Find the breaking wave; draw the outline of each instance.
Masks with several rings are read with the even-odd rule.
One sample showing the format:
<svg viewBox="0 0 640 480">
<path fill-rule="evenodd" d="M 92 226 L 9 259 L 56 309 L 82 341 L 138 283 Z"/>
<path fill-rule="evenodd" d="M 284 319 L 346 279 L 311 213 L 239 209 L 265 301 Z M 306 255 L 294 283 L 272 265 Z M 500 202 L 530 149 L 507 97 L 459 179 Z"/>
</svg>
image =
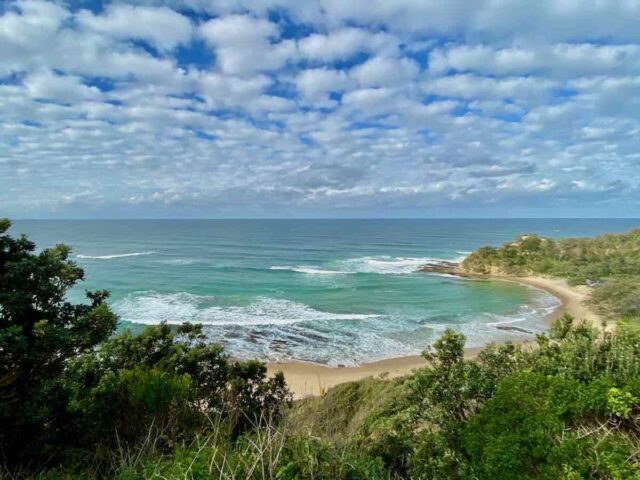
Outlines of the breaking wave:
<svg viewBox="0 0 640 480">
<path fill-rule="evenodd" d="M 247 305 L 216 305 L 216 297 L 195 295 L 186 292 L 166 294 L 151 292 L 145 292 L 141 294 L 133 294 L 113 305 L 116 312 L 125 320 L 136 323 L 147 324 L 157 324 L 163 321 L 172 324 L 179 324 L 185 322 L 201 323 L 208 325 L 239 325 L 243 326 L 260 325 L 284 325 L 303 322 L 324 321 L 365 320 L 379 318 L 380 315 L 347 313 L 336 313 L 320 311 L 306 305 L 289 300 L 264 297 L 259 297 Z"/>
<path fill-rule="evenodd" d="M 307 274 L 312 275 L 337 275 L 349 273 L 350 272 L 344 272 L 333 270 L 328 270 L 306 266 L 272 266 L 269 270 L 275 270 L 288 271 Z"/>
<path fill-rule="evenodd" d="M 158 263 L 174 266 L 179 266 L 190 265 L 198 263 L 205 263 L 203 259 L 193 258 L 171 258 L 169 259 L 165 259 L 157 260 Z"/>
<path fill-rule="evenodd" d="M 532 298 L 513 312 L 501 315 L 486 312 L 468 313 L 461 316 L 442 317 L 411 311 L 388 311 L 384 313 L 337 313 L 320 310 L 296 301 L 269 297 L 256 297 L 246 305 L 230 304 L 228 299 L 211 295 L 197 295 L 185 292 L 165 293 L 150 291 L 132 293 L 114 304 L 114 308 L 124 321 L 141 324 L 157 324 L 164 321 L 171 324 L 190 322 L 203 324 L 209 340 L 221 343 L 235 356 L 242 358 L 258 358 L 266 360 L 285 360 L 292 359 L 313 361 L 335 365 L 351 365 L 397 356 L 417 354 L 442 334 L 446 328 L 452 328 L 465 334 L 468 347 L 482 346 L 490 342 L 531 338 L 534 334 L 546 331 L 545 317 L 559 305 L 559 300 L 543 291 L 532 289 Z"/>
<path fill-rule="evenodd" d="M 449 262 L 454 262 L 459 261 L 464 258 L 447 259 L 428 257 L 401 257 L 379 256 L 365 256 L 333 262 L 326 267 L 305 265 L 293 266 L 273 266 L 269 268 L 272 270 L 281 270 L 313 275 L 338 275 L 362 273 L 370 273 L 392 275 L 398 275 L 414 273 L 421 267 L 425 265 L 438 265 Z"/>
<path fill-rule="evenodd" d="M 398 257 L 380 256 L 378 257 L 367 256 L 358 258 L 348 259 L 341 262 L 343 270 L 349 273 L 371 273 L 397 275 L 402 274 L 407 274 L 415 272 L 422 266 L 427 265 L 437 265 L 450 260 L 427 257 Z"/>
<path fill-rule="evenodd" d="M 120 254 L 102 255 L 90 255 L 80 254 L 76 255 L 77 258 L 84 259 L 96 259 L 105 260 L 119 258 L 130 257 L 151 255 L 157 252 L 153 251 L 147 251 L 143 252 L 136 252 Z"/>
</svg>

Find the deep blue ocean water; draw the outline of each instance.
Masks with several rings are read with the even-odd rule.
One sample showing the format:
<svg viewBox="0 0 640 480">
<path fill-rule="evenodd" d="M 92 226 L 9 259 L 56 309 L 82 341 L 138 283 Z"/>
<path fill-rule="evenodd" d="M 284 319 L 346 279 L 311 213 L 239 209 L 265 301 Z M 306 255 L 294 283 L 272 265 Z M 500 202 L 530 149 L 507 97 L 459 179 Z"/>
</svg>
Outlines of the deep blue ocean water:
<svg viewBox="0 0 640 480">
<path fill-rule="evenodd" d="M 433 261 L 460 259 L 482 245 L 499 245 L 523 233 L 536 233 L 552 237 L 589 236 L 607 232 L 621 232 L 640 226 L 640 220 L 565 220 L 561 219 L 457 220 L 86 220 L 15 221 L 12 233 L 27 233 L 41 248 L 63 242 L 72 246 L 74 259 L 85 268 L 87 280 L 70 293 L 71 300 L 82 300 L 84 289 L 108 289 L 112 292 L 111 303 L 125 327 L 145 324 L 195 322 L 203 323 L 210 340 L 223 343 L 236 356 L 275 360 L 298 359 L 334 364 L 348 364 L 419 353 L 450 325 L 468 336 L 468 345 L 475 346 L 494 340 L 516 339 L 520 335 L 498 329 L 497 325 L 510 323 L 535 333 L 545 329 L 543 318 L 558 304 L 557 299 L 541 291 L 509 283 L 473 281 L 416 272 L 417 267 Z"/>
</svg>

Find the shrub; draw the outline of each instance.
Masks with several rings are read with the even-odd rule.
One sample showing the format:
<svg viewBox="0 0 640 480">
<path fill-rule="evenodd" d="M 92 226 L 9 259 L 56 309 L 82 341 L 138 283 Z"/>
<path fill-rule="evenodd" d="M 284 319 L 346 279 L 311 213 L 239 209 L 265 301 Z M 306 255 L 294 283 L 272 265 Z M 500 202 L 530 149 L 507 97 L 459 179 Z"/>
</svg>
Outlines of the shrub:
<svg viewBox="0 0 640 480">
<path fill-rule="evenodd" d="M 575 385 L 569 380 L 532 373 L 522 372 L 503 379 L 496 393 L 470 421 L 464 428 L 464 448 L 469 455 L 473 472 L 478 478 L 491 479 L 515 479 L 536 478 L 542 465 L 546 463 L 553 447 L 553 440 L 562 433 L 565 418 L 571 413 L 575 392 Z"/>
<path fill-rule="evenodd" d="M 85 443 L 116 441 L 113 434 L 117 431 L 119 441 L 134 442 L 144 435 L 153 420 L 158 428 L 170 426 L 174 429 L 173 436 L 202 426 L 209 417 L 226 416 L 235 437 L 265 417 L 277 418 L 290 397 L 281 374 L 267 379 L 266 368 L 262 363 L 232 361 L 219 345 L 206 343 L 201 325 L 185 324 L 174 329 L 165 324 L 145 328 L 138 336 L 127 332 L 104 342 L 95 350 L 70 361 L 62 381 L 70 396 L 69 409 L 77 417 L 75 436 Z"/>
<path fill-rule="evenodd" d="M 68 360 L 89 351 L 114 332 L 117 319 L 104 302 L 109 295 L 105 292 L 87 292 L 89 304 L 73 304 L 65 300 L 66 292 L 85 276 L 83 270 L 69 259 L 70 249 L 62 244 L 35 254 L 35 245 L 24 236 L 13 238 L 6 234 L 11 225 L 8 220 L 0 220 L 0 449 L 9 463 L 25 460 L 36 461 L 44 454 L 44 447 L 57 440 L 65 424 L 66 396 L 58 381 Z"/>
<path fill-rule="evenodd" d="M 608 280 L 607 282 L 595 289 L 590 300 L 591 305 L 601 314 L 610 319 L 618 319 L 628 317 L 640 317 L 640 279 L 633 277 L 622 277 Z"/>
</svg>

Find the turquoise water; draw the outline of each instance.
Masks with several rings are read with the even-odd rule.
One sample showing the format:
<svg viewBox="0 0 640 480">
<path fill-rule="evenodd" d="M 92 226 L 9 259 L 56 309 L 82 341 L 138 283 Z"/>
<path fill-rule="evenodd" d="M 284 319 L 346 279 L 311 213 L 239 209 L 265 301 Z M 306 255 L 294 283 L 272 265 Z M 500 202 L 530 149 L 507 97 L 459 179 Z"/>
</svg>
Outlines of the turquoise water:
<svg viewBox="0 0 640 480">
<path fill-rule="evenodd" d="M 107 289 L 112 292 L 111 303 L 125 326 L 160 323 L 202 322 L 211 341 L 224 343 L 234 356 L 275 360 L 298 359 L 334 364 L 351 364 L 420 352 L 449 325 L 467 334 L 469 345 L 481 345 L 493 340 L 516 339 L 523 335 L 497 329 L 500 324 L 513 324 L 534 333 L 545 329 L 543 318 L 559 303 L 554 297 L 538 290 L 502 282 L 480 282 L 415 272 L 424 263 L 461 259 L 472 250 L 485 244 L 499 245 L 522 233 L 534 232 L 555 237 L 594 235 L 605 232 L 625 231 L 640 224 L 635 220 L 157 220 L 97 221 L 17 221 L 12 232 L 26 233 L 42 247 L 61 242 L 73 246 L 75 260 L 85 268 L 87 280 L 70 294 L 73 300 L 81 300 L 85 289 Z"/>
</svg>

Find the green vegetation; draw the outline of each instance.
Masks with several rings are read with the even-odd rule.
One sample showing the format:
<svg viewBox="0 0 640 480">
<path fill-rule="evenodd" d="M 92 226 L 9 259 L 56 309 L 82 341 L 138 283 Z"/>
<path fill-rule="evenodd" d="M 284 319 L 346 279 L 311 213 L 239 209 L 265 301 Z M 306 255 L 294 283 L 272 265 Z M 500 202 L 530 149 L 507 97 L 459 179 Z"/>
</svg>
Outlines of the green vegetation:
<svg viewBox="0 0 640 480">
<path fill-rule="evenodd" d="M 614 334 L 606 334 L 565 317 L 557 321 L 549 336 L 539 336 L 537 349 L 523 349 L 512 345 L 494 346 L 483 351 L 478 360 L 470 361 L 463 358 L 464 337 L 449 330 L 426 354 L 430 364 L 409 378 L 392 382 L 370 380 L 336 387 L 323 400 L 313 399 L 300 403 L 292 414 L 300 419 L 319 416 L 323 421 L 311 428 L 301 420 L 305 434 L 333 441 L 335 446 L 381 460 L 389 478 L 550 479 L 606 478 L 627 479 L 640 478 L 640 336 L 623 328 Z M 341 431 L 345 419 L 329 414 L 337 410 L 360 411 L 363 405 L 370 405 L 368 413 L 362 416 L 355 431 L 353 424 Z M 364 390 L 366 395 L 356 395 L 357 390 Z"/>
<path fill-rule="evenodd" d="M 584 283 L 588 280 L 598 280 L 620 275 L 633 276 L 640 276 L 640 228 L 625 234 L 611 234 L 590 238 L 571 238 L 556 240 L 535 235 L 524 235 L 500 248 L 484 247 L 477 250 L 467 257 L 463 263 L 463 267 L 467 272 L 481 274 L 498 273 L 515 275 L 538 274 L 550 275 L 569 279 L 574 283 Z"/>
<path fill-rule="evenodd" d="M 37 478 L 42 480 L 103 478 L 124 480 L 169 479 L 377 480 L 388 479 L 640 479 L 640 330 L 622 321 L 614 332 L 603 332 L 566 316 L 556 321 L 548 334 L 537 337 L 537 348 L 504 345 L 487 347 L 475 360 L 464 359 L 464 336 L 449 329 L 425 354 L 425 367 L 400 380 L 369 379 L 337 386 L 323 396 L 290 403 L 281 375 L 268 380 L 263 363 L 232 361 L 219 346 L 207 344 L 198 326 L 186 325 L 173 329 L 165 325 L 147 328 L 140 335 L 114 335 L 116 319 L 107 306 L 105 292 L 89 293 L 87 305 L 73 305 L 65 301 L 64 292 L 83 277 L 82 271 L 68 259 L 69 249 L 61 246 L 35 254 L 33 244 L 23 237 L 15 239 L 6 234 L 10 224 L 0 223 L 0 479 Z M 628 276 L 614 275 L 596 291 L 593 301 L 611 317 L 637 315 L 638 285 Z M 556 251 L 540 239 L 533 251 Z"/>
<path fill-rule="evenodd" d="M 610 278 L 604 283 L 593 291 L 590 301 L 591 305 L 601 314 L 610 319 L 627 319 L 640 318 L 640 276 L 623 276 Z"/>
<path fill-rule="evenodd" d="M 640 228 L 624 234 L 610 234 L 592 238 L 575 238 L 555 240 L 531 234 L 522 236 L 500 248 L 484 247 L 475 251 L 464 260 L 462 267 L 466 273 L 484 275 L 544 275 L 565 278 L 572 284 L 587 284 L 595 287 L 590 303 L 595 310 L 609 320 L 623 320 L 630 324 L 637 324 L 640 317 Z"/>
</svg>

